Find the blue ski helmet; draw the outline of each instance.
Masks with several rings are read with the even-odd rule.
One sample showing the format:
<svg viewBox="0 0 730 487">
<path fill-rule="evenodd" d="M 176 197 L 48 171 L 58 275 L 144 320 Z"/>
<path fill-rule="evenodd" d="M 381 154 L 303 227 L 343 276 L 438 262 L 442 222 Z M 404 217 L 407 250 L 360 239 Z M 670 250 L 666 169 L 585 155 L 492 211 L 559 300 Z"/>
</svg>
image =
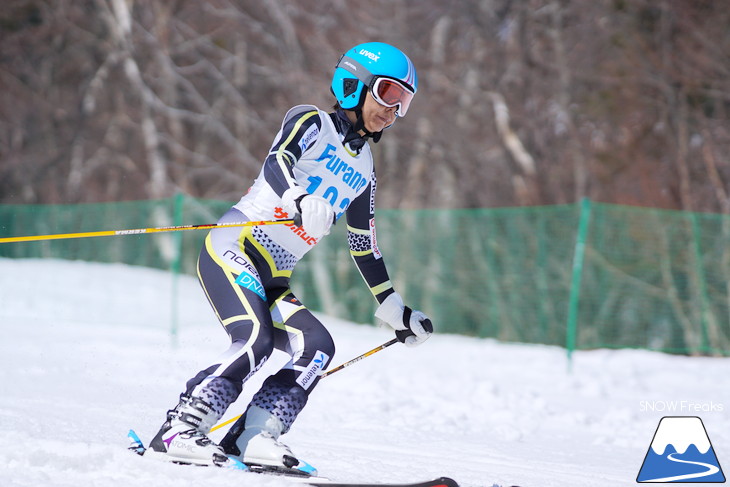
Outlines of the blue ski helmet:
<svg viewBox="0 0 730 487">
<path fill-rule="evenodd" d="M 383 77 L 397 80 L 415 93 L 417 89 L 418 82 L 415 67 L 409 58 L 397 48 L 388 44 L 380 42 L 370 42 L 357 45 L 345 53 L 340 59 L 335 69 L 331 84 L 331 90 L 340 106 L 344 109 L 351 110 L 361 108 L 367 89 L 371 89 L 379 77 Z"/>
</svg>

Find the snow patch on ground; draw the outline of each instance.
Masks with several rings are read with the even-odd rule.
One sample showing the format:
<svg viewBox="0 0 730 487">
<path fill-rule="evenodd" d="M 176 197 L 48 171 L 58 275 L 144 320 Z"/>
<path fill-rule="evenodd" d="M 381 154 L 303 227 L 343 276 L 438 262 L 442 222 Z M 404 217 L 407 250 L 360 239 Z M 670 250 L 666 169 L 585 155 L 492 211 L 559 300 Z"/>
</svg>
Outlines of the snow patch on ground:
<svg viewBox="0 0 730 487">
<path fill-rule="evenodd" d="M 437 334 L 423 346 L 412 349 L 397 344 L 323 380 L 285 441 L 325 476 L 342 481 L 412 481 L 445 475 L 468 487 L 500 485 L 602 487 L 633 485 L 660 418 L 669 415 L 701 416 L 721 464 L 730 464 L 730 390 L 727 386 L 730 364 L 727 358 L 682 357 L 635 350 L 575 352 L 571 371 L 562 348 L 502 343 L 491 340 Z M 136 483 L 159 486 L 290 486 L 286 480 L 217 469 L 184 467 L 145 460 L 126 451 L 128 429 L 132 427 L 148 442 L 163 421 L 166 410 L 174 406 L 186 380 L 224 351 L 228 341 L 194 278 L 179 277 L 178 334 L 173 341 L 170 331 L 173 277 L 167 272 L 124 265 L 32 259 L 0 261 L 0 486 L 128 486 Z M 336 365 L 391 339 L 390 331 L 322 316 L 338 346 Z M 278 355 L 252 381 L 224 419 L 241 413 L 256 386 L 284 357 Z M 649 409 L 673 406 L 675 411 Z M 220 440 L 223 430 L 211 435 Z"/>
</svg>

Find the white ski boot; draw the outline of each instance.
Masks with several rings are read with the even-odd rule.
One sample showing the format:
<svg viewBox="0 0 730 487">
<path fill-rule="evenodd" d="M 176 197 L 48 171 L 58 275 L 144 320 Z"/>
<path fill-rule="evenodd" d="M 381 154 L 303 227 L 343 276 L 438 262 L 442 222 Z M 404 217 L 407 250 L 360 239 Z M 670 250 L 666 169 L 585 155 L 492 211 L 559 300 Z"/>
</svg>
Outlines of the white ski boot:
<svg viewBox="0 0 730 487">
<path fill-rule="evenodd" d="M 242 469 L 246 469 L 246 465 L 242 465 L 237 460 L 228 458 L 222 448 L 212 441 L 206 435 L 219 418 L 213 411 L 210 405 L 204 401 L 186 394 L 182 394 L 178 405 L 167 413 L 167 420 L 150 443 L 150 447 L 145 452 L 143 456 L 177 463 L 210 466 L 228 467 Z"/>
<path fill-rule="evenodd" d="M 316 476 L 317 472 L 315 468 L 295 456 L 289 447 L 278 440 L 283 430 L 284 426 L 280 420 L 265 409 L 255 406 L 250 406 L 243 417 L 233 426 L 221 443 L 226 453 L 243 462 L 253 470 L 269 471 L 295 475 Z"/>
</svg>

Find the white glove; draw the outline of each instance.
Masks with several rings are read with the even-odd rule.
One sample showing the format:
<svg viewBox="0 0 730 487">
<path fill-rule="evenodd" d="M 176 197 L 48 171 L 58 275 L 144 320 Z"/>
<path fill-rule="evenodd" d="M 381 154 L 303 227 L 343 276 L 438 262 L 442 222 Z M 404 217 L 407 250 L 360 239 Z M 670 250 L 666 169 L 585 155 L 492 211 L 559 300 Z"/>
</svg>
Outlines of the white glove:
<svg viewBox="0 0 730 487">
<path fill-rule="evenodd" d="M 397 339 L 409 346 L 415 346 L 420 344 L 430 337 L 433 331 L 433 326 L 429 318 L 423 313 L 419 311 L 415 311 L 408 307 L 404 306 L 402 298 L 396 291 L 390 295 L 380 304 L 375 313 L 376 317 L 394 328 Z"/>
<path fill-rule="evenodd" d="M 308 235 L 318 240 L 329 233 L 331 226 L 335 219 L 334 210 L 327 200 L 319 196 L 310 194 L 300 186 L 294 186 L 285 191 L 281 198 L 286 210 L 290 213 L 299 213 L 301 216 L 302 226 Z"/>
</svg>

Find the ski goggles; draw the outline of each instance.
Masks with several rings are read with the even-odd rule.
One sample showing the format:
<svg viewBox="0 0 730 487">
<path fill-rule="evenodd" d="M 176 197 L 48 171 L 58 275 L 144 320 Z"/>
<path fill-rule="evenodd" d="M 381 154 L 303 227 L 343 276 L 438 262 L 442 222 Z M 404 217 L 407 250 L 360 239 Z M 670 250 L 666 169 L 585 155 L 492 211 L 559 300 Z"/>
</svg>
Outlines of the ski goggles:
<svg viewBox="0 0 730 487">
<path fill-rule="evenodd" d="M 398 106 L 396 116 L 404 117 L 414 96 L 414 92 L 403 84 L 394 79 L 382 77 L 377 77 L 375 81 L 371 86 L 371 93 L 374 99 L 379 103 L 387 107 L 393 107 Z"/>
</svg>

